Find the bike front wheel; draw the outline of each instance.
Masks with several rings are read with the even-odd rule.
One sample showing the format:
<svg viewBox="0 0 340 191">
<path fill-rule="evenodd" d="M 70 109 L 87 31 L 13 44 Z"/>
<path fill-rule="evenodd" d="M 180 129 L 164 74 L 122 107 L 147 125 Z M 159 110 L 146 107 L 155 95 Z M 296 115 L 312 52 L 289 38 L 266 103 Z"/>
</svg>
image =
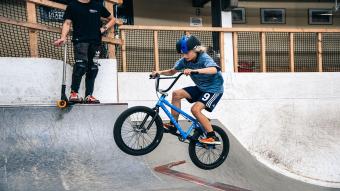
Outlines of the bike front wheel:
<svg viewBox="0 0 340 191">
<path fill-rule="evenodd" d="M 202 144 L 197 140 L 192 140 L 189 145 L 189 155 L 193 163 L 198 167 L 205 170 L 208 170 L 216 168 L 222 164 L 226 159 L 228 155 L 229 151 L 229 140 L 227 135 L 223 129 L 215 125 L 212 125 L 213 129 L 214 130 L 216 135 L 220 140 L 223 143 L 220 145 L 210 145 Z"/>
<path fill-rule="evenodd" d="M 144 155 L 151 152 L 158 146 L 162 139 L 163 135 L 163 124 L 161 119 L 155 111 L 147 107 L 141 106 L 135 106 L 137 107 L 132 107 L 123 112 L 117 119 L 115 123 L 113 133 L 114 139 L 118 147 L 124 152 L 128 154 L 137 156 L 140 155 Z"/>
</svg>

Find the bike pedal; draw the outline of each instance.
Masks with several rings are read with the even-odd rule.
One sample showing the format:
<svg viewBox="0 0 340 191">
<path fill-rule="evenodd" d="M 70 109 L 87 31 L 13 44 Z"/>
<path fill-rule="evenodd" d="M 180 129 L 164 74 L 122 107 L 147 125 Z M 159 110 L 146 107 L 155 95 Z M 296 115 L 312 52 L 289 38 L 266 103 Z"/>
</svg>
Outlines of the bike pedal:
<svg viewBox="0 0 340 191">
<path fill-rule="evenodd" d="M 178 135 L 177 130 L 176 128 L 176 131 L 165 128 L 164 127 L 164 132 L 167 133 L 173 134 L 174 135 Z"/>
</svg>

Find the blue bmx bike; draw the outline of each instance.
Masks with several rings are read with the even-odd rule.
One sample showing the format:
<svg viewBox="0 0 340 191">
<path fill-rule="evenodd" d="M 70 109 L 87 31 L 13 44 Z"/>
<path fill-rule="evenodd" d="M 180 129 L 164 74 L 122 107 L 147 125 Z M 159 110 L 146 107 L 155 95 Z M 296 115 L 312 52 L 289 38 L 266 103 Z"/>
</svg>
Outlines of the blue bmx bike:
<svg viewBox="0 0 340 191">
<path fill-rule="evenodd" d="M 164 129 L 162 120 L 159 115 L 160 108 L 162 109 L 177 129 L 179 133 L 171 133 L 178 137 L 179 141 L 189 143 L 189 155 L 193 163 L 199 168 L 208 170 L 213 169 L 221 165 L 227 157 L 229 152 L 229 140 L 227 135 L 223 129 L 215 125 L 212 126 L 221 143 L 220 145 L 215 145 L 201 144 L 198 140 L 206 137 L 206 132 L 199 122 L 193 117 L 173 105 L 166 100 L 167 93 L 174 85 L 183 74 L 181 73 L 175 77 L 161 77 L 158 75 L 154 77 L 150 76 L 150 79 L 155 79 L 156 92 L 159 99 L 154 108 L 139 106 L 131 107 L 120 114 L 115 123 L 113 133 L 116 144 L 125 153 L 136 156 L 148 154 L 158 146 L 162 139 L 163 133 L 168 131 Z M 168 107 L 175 110 L 191 124 L 186 131 L 176 121 L 167 108 Z M 159 89 L 159 83 L 161 79 L 174 79 L 171 85 L 165 90 Z"/>
</svg>

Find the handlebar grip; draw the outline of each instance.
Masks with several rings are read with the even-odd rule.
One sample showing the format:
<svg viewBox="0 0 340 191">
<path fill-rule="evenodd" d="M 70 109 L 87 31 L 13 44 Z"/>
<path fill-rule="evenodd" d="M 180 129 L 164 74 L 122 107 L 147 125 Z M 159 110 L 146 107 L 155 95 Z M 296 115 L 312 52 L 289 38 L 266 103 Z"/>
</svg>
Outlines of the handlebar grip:
<svg viewBox="0 0 340 191">
<path fill-rule="evenodd" d="M 161 75 L 157 73 L 154 77 L 151 73 L 149 76 L 149 79 L 154 79 L 160 76 Z"/>
<path fill-rule="evenodd" d="M 199 72 L 197 71 L 192 71 L 191 74 L 199 74 Z"/>
</svg>

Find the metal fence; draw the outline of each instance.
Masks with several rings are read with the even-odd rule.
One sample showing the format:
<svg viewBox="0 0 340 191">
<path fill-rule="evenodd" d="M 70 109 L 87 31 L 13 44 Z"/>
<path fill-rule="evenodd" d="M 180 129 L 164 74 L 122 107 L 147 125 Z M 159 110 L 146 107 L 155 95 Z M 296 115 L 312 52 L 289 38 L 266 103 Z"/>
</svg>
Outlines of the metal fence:
<svg viewBox="0 0 340 191">
<path fill-rule="evenodd" d="M 233 54 L 234 72 L 241 72 L 335 72 L 339 71 L 340 63 L 340 29 L 295 29 L 275 28 L 271 29 L 265 28 L 236 28 L 190 27 L 166 27 L 144 26 L 121 26 L 120 29 L 122 34 L 123 42 L 122 48 L 117 51 L 117 60 L 119 64 L 119 71 L 130 72 L 149 72 L 156 69 L 164 69 L 171 68 L 181 56 L 176 53 L 175 46 L 176 41 L 183 35 L 185 31 L 197 36 L 208 49 L 208 53 L 221 67 L 224 71 L 227 67 L 224 62 L 225 52 L 223 48 L 225 41 L 223 37 L 225 33 L 232 33 Z M 218 34 L 218 42 L 214 41 L 214 34 Z"/>
<path fill-rule="evenodd" d="M 119 71 L 136 72 L 148 72 L 156 69 L 157 68 L 161 70 L 168 69 L 173 67 L 175 62 L 182 56 L 176 52 L 175 45 L 176 41 L 183 35 L 185 31 L 178 31 L 164 30 L 160 31 L 144 30 L 123 30 L 122 33 L 125 37 L 124 38 L 125 61 L 128 65 L 123 66 L 122 49 L 118 49 L 117 54 L 117 60 L 119 64 Z M 199 38 L 205 44 L 202 44 L 208 48 L 208 54 L 214 59 L 216 63 L 220 64 L 220 50 L 213 50 L 214 44 L 213 46 L 212 32 L 208 31 L 191 31 L 191 33 Z M 157 46 L 157 50 L 155 50 L 155 46 Z"/>
</svg>

